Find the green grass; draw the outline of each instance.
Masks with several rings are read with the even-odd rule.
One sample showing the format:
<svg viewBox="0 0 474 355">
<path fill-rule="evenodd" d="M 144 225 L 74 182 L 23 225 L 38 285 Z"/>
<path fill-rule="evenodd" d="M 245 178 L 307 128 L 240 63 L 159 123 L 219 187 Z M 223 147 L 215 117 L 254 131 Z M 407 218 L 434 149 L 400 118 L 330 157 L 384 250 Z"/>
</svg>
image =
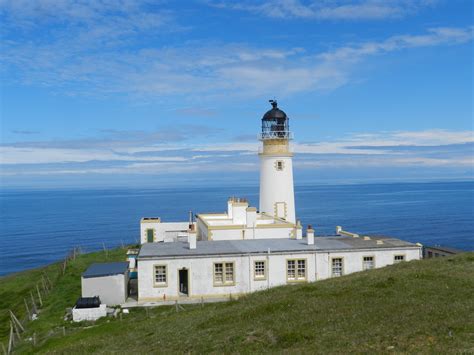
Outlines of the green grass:
<svg viewBox="0 0 474 355">
<path fill-rule="evenodd" d="M 78 265 L 71 268 L 71 275 L 59 280 L 39 320 L 32 322 L 27 333 L 67 325 L 67 336 L 56 334 L 34 348 L 28 341 L 16 349 L 21 353 L 46 352 L 69 353 L 116 352 L 179 352 L 213 353 L 254 352 L 317 352 L 321 353 L 364 352 L 394 352 L 474 353 L 474 252 L 453 257 L 415 261 L 314 283 L 280 287 L 256 293 L 232 302 L 200 305 L 184 305 L 186 310 L 177 313 L 174 307 L 157 307 L 150 310 L 148 317 L 143 309 L 134 309 L 122 319 L 103 319 L 94 324 L 73 324 L 62 321 L 64 308 L 73 304 L 80 291 L 79 272 L 101 254 L 82 256 L 76 261 Z M 0 279 L 1 290 L 16 284 L 12 278 Z M 121 257 L 121 251 L 115 255 Z"/>
<path fill-rule="evenodd" d="M 66 307 L 72 307 L 81 293 L 81 275 L 92 262 L 124 261 L 126 257 L 125 250 L 121 249 L 109 250 L 106 257 L 105 252 L 99 252 L 80 255 L 76 259 L 69 261 L 65 274 L 62 274 L 62 264 L 57 263 L 45 267 L 17 273 L 0 278 L 0 342 L 7 344 L 10 327 L 8 310 L 12 310 L 17 317 L 22 320 L 26 319 L 26 308 L 24 304 L 25 297 L 31 306 L 31 297 L 30 292 L 32 291 L 37 305 L 39 306 L 36 286 L 45 274 L 53 285 L 52 291 L 47 295 L 43 295 L 43 306 L 40 311 L 39 319 L 28 323 L 27 328 L 33 332 L 45 332 L 55 327 L 62 325 Z"/>
</svg>

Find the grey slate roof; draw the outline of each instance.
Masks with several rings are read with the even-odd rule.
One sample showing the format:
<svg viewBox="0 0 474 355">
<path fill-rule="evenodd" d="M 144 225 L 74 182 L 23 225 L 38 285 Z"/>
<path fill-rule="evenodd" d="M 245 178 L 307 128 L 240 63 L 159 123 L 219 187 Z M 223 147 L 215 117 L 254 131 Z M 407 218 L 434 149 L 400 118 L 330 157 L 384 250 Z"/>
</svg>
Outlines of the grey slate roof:
<svg viewBox="0 0 474 355">
<path fill-rule="evenodd" d="M 87 278 L 107 276 L 121 274 L 123 274 L 127 271 L 129 263 L 127 262 L 111 262 L 109 263 L 95 263 L 89 266 L 89 267 L 82 275 L 82 277 Z"/>
<path fill-rule="evenodd" d="M 362 237 L 358 238 L 339 236 L 332 236 L 330 237 L 315 237 L 315 241 L 314 245 L 307 245 L 306 237 L 300 240 L 292 239 L 270 239 L 211 241 L 198 241 L 196 249 L 189 249 L 188 243 L 184 242 L 154 243 L 147 243 L 142 246 L 138 258 L 148 258 L 185 257 L 241 254 L 251 254 L 268 253 L 269 249 L 271 253 L 278 252 L 329 251 L 367 249 L 406 248 L 418 247 L 415 244 L 393 238 L 381 237 L 371 237 L 371 240 L 364 240 Z M 382 240 L 384 244 L 377 244 L 377 240 Z"/>
<path fill-rule="evenodd" d="M 454 254 L 466 252 L 466 250 L 456 249 L 458 248 L 447 247 L 438 245 L 432 246 L 428 246 L 426 245 L 424 246 L 426 250 L 434 251 L 435 250 L 443 252 L 446 252 Z"/>
</svg>

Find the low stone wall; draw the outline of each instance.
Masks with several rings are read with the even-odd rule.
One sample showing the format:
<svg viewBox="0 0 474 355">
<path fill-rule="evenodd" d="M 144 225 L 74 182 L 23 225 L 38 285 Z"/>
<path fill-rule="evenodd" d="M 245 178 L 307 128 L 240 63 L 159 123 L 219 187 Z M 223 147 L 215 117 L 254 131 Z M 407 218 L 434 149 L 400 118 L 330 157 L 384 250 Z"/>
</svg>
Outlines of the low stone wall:
<svg viewBox="0 0 474 355">
<path fill-rule="evenodd" d="M 101 304 L 99 307 L 93 308 L 78 308 L 74 307 L 72 311 L 73 317 L 73 321 L 75 322 L 86 321 L 94 321 L 98 319 L 107 315 L 106 306 L 105 304 Z"/>
</svg>

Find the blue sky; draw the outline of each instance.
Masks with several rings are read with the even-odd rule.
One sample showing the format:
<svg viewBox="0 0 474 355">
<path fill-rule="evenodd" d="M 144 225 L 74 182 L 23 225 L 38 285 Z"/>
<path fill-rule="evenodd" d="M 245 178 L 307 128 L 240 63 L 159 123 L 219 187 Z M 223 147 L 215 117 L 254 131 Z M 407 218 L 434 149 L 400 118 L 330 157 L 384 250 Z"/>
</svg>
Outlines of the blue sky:
<svg viewBox="0 0 474 355">
<path fill-rule="evenodd" d="M 269 107 L 268 99 L 277 98 L 281 108 L 287 112 L 294 135 L 294 166 L 296 183 L 322 183 L 472 179 L 474 162 L 473 111 L 473 2 L 457 0 L 364 0 L 354 1 L 332 0 L 308 1 L 287 0 L 239 1 L 170 1 L 0 0 L 1 42 L 1 140 L 0 177 L 3 186 L 52 187 L 75 186 L 157 186 L 191 184 L 256 184 L 258 180 L 257 134 L 260 128 L 260 118 Z"/>
</svg>

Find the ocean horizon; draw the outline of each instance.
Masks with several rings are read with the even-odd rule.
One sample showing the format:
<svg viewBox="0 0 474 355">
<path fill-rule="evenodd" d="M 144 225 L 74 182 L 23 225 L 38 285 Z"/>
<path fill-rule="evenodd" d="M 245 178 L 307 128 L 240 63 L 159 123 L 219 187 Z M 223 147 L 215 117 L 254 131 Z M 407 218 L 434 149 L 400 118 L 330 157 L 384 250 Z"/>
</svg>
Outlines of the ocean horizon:
<svg viewBox="0 0 474 355">
<path fill-rule="evenodd" d="M 0 251 L 0 276 L 45 265 L 62 259 L 73 247 L 80 247 L 85 253 L 127 244 L 138 243 L 140 217 L 159 216 L 164 222 L 188 220 L 189 211 L 196 213 L 225 211 L 227 198 L 231 196 L 246 197 L 252 206 L 258 206 L 259 186 L 243 185 L 241 186 L 159 188 L 63 188 L 59 189 L 3 188 L 0 192 L 0 204 L 1 214 L 0 237 L 3 247 Z M 317 235 L 330 235 L 335 233 L 335 226 L 340 225 L 347 230 L 361 234 L 389 236 L 426 245 L 441 245 L 467 250 L 474 250 L 474 181 L 447 182 L 328 184 L 303 184 L 295 186 L 296 212 L 304 227 L 311 223 Z"/>
</svg>

